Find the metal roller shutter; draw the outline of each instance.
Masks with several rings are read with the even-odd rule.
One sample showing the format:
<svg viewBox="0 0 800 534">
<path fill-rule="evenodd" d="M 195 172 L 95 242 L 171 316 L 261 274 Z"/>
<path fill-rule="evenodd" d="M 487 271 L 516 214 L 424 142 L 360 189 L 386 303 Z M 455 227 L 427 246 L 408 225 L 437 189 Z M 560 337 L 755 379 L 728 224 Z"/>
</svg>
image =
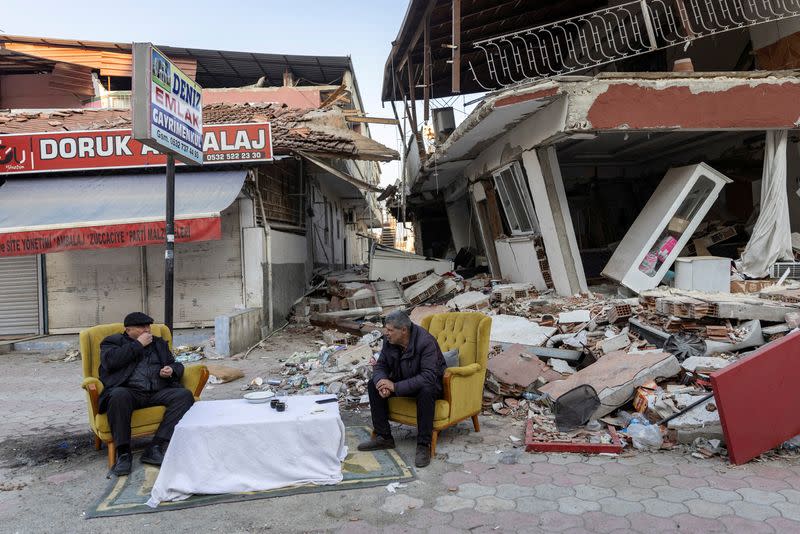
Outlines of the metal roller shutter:
<svg viewBox="0 0 800 534">
<path fill-rule="evenodd" d="M 22 256 L 16 257 L 0 258 L 0 335 L 29 334 L 38 334 L 40 329 L 40 313 L 38 256 Z"/>
</svg>

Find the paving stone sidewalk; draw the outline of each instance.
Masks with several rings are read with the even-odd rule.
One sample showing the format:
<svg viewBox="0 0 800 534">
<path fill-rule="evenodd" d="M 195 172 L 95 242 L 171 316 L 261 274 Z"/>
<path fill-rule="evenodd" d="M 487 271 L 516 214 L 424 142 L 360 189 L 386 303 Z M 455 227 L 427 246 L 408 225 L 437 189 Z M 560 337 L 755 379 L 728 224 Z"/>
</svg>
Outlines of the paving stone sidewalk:
<svg viewBox="0 0 800 534">
<path fill-rule="evenodd" d="M 634 453 L 622 457 L 525 453 L 508 436 L 522 437 L 522 424 L 506 417 L 481 416 L 482 432 L 474 433 L 466 423 L 443 432 L 432 466 L 418 471 L 418 479 L 391 493 L 384 488 L 315 494 L 220 505 L 142 516 L 87 520 L 80 516 L 105 482 L 105 453 L 90 449 L 84 395 L 80 387 L 80 362 L 49 361 L 59 354 L 0 354 L 0 403 L 4 407 L 0 437 L 0 531 L 19 532 L 109 531 L 140 532 L 143 524 L 155 532 L 210 531 L 209 524 L 227 532 L 559 532 L 659 532 L 800 533 L 800 457 L 753 462 L 736 468 L 719 459 L 699 460 L 678 452 Z M 246 378 L 268 375 L 265 369 L 296 347 L 312 346 L 313 338 L 299 341 L 287 336 L 275 342 L 282 350 L 254 351 L 246 361 L 226 362 L 243 370 Z M 205 399 L 238 398 L 242 382 L 212 386 L 203 395 Z M 413 461 L 414 430 L 397 427 L 396 436 L 401 455 Z M 342 413 L 347 424 L 368 424 L 368 412 Z M 47 457 L 64 446 L 71 453 Z M 32 456 L 37 449 L 45 455 L 37 459 Z"/>
</svg>

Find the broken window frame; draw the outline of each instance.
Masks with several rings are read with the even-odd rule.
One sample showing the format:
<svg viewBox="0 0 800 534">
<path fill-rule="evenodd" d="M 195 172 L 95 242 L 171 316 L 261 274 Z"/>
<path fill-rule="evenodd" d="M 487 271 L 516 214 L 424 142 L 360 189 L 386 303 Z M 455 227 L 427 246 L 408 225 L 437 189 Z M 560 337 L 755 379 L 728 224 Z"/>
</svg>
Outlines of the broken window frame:
<svg viewBox="0 0 800 534">
<path fill-rule="evenodd" d="M 516 161 L 494 171 L 492 175 L 496 190 L 503 209 L 504 215 L 512 235 L 527 235 L 540 233 L 539 226 L 528 187 L 520 163 Z"/>
</svg>

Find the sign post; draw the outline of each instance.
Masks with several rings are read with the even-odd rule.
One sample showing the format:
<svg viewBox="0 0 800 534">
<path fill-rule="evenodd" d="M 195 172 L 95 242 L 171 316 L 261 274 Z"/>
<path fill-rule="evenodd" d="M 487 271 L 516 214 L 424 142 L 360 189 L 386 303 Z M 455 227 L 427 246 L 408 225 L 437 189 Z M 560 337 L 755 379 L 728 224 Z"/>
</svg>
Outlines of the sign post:
<svg viewBox="0 0 800 534">
<path fill-rule="evenodd" d="M 203 161 L 202 88 L 178 68 L 162 53 L 150 43 L 133 43 L 133 138 L 144 144 L 167 154 L 166 179 L 166 238 L 164 291 L 165 297 L 164 322 L 171 332 L 173 328 L 174 244 L 175 239 L 174 224 L 174 211 L 175 157 L 190 165 L 201 165 Z"/>
</svg>

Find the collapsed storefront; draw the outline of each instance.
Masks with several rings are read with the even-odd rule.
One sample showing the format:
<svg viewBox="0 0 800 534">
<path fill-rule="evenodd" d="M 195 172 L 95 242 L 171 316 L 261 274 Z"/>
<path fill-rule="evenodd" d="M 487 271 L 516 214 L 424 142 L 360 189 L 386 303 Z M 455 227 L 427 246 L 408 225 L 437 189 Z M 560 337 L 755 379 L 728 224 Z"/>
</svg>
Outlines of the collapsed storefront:
<svg viewBox="0 0 800 534">
<path fill-rule="evenodd" d="M 792 130 L 800 116 L 798 97 L 800 79 L 789 73 L 661 73 L 657 74 L 611 74 L 588 78 L 559 78 L 492 94 L 440 145 L 409 183 L 421 199 L 435 185 L 448 203 L 465 203 L 472 208 L 492 276 L 516 282 L 534 282 L 539 289 L 552 288 L 565 295 L 586 291 L 588 281 L 600 281 L 601 273 L 636 290 L 657 286 L 678 253 L 695 256 L 704 236 L 726 228 L 725 242 L 711 241 L 700 251 L 736 258 L 754 224 L 761 193 L 766 132 Z M 685 225 L 672 234 L 667 261 L 652 272 L 652 283 L 627 284 L 625 276 L 605 266 L 639 215 L 652 219 L 635 232 L 646 232 L 640 249 L 626 253 L 624 270 L 637 270 L 665 230 L 670 217 L 684 211 Z M 701 163 L 710 168 L 701 175 L 714 178 L 705 183 L 698 175 L 686 179 L 679 188 L 658 194 L 643 214 L 644 206 L 670 169 Z M 797 185 L 783 178 L 775 192 L 790 211 L 777 230 L 785 241 L 790 236 L 789 222 L 800 224 L 796 203 L 787 202 Z M 789 175 L 799 162 L 795 139 L 783 134 L 780 146 L 788 150 Z M 464 223 L 451 217 L 450 227 L 464 229 Z M 771 180 L 762 186 L 774 190 Z M 651 204 L 666 204 L 662 211 Z"/>
</svg>

